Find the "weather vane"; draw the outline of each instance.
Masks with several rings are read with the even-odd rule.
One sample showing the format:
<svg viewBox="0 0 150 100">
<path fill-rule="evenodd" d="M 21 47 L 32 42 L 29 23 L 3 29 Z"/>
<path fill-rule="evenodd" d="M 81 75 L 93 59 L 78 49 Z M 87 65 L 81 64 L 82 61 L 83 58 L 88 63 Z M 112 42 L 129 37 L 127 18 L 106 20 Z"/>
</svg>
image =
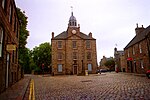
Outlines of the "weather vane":
<svg viewBox="0 0 150 100">
<path fill-rule="evenodd" d="M 114 45 L 117 47 L 117 44 Z"/>
<path fill-rule="evenodd" d="M 73 13 L 73 7 L 71 5 L 71 10 Z"/>
</svg>

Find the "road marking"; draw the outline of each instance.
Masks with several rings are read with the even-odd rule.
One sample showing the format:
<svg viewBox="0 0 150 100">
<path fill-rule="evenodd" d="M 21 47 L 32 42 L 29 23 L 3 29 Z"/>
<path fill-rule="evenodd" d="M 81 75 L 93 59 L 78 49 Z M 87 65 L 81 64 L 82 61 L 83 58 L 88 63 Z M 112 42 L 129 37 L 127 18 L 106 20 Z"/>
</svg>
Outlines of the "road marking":
<svg viewBox="0 0 150 100">
<path fill-rule="evenodd" d="M 30 84 L 30 89 L 29 100 L 35 100 L 34 85 L 34 80 L 32 78 Z"/>
</svg>

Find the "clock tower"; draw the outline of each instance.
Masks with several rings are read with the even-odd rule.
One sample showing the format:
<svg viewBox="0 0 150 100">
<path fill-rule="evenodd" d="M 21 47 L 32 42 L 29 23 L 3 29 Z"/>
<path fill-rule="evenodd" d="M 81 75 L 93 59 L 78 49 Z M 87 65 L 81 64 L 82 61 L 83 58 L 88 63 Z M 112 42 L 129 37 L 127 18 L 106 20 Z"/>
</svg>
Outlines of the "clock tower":
<svg viewBox="0 0 150 100">
<path fill-rule="evenodd" d="M 74 35 L 76 35 L 74 34 L 79 35 L 80 31 L 80 28 L 79 23 L 77 27 L 77 21 L 73 14 L 73 12 L 71 12 L 71 15 L 69 19 L 68 28 L 67 30 L 68 36 Z"/>
</svg>

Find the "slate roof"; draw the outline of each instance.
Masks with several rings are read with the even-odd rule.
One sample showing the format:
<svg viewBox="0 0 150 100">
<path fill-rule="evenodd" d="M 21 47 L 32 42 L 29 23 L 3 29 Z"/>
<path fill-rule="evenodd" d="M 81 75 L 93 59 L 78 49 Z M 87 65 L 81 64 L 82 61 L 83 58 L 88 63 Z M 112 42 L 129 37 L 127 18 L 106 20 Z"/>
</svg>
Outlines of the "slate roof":
<svg viewBox="0 0 150 100">
<path fill-rule="evenodd" d="M 150 24 L 143 32 L 137 35 L 129 42 L 125 48 L 125 49 L 128 48 L 133 45 L 145 39 L 146 38 L 146 34 L 147 36 L 150 32 Z"/>
<path fill-rule="evenodd" d="M 54 37 L 54 39 L 67 39 L 68 37 L 67 33 L 68 35 L 67 31 L 65 31 L 61 33 Z M 93 38 L 92 38 L 89 36 L 81 32 L 80 33 L 80 37 L 84 39 L 95 39 Z"/>
</svg>

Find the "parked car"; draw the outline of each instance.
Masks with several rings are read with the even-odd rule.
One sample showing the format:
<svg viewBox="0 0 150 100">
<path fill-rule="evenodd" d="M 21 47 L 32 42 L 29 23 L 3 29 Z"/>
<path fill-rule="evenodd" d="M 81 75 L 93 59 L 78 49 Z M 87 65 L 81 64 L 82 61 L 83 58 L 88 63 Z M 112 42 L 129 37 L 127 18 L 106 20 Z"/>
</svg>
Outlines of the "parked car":
<svg viewBox="0 0 150 100">
<path fill-rule="evenodd" d="M 107 69 L 100 69 L 100 72 L 107 72 L 109 70 Z"/>
<path fill-rule="evenodd" d="M 150 77 L 150 71 L 149 69 L 146 73 L 146 75 L 149 79 Z"/>
</svg>

